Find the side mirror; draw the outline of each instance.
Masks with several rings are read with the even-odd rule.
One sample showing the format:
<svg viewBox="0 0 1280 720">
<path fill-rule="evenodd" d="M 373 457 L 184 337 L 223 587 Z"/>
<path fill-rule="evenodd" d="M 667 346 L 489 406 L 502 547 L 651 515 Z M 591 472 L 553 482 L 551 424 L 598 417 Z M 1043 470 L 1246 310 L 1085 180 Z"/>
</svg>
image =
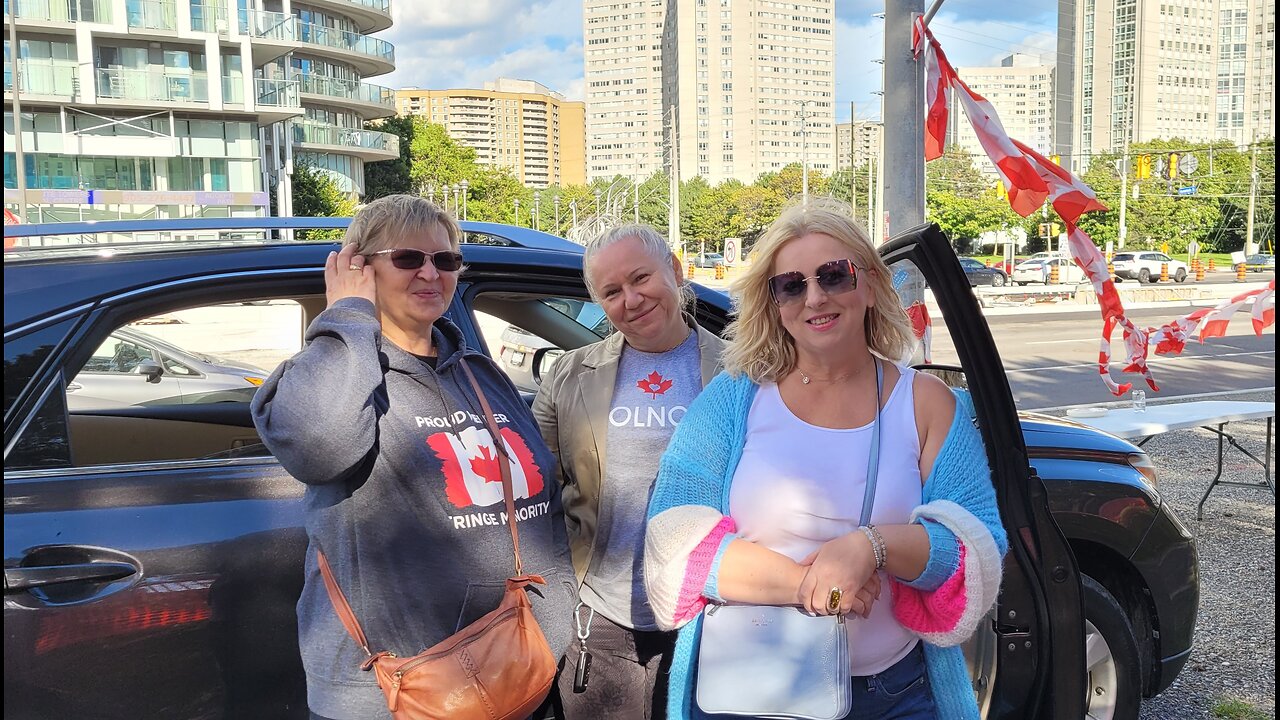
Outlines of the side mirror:
<svg viewBox="0 0 1280 720">
<path fill-rule="evenodd" d="M 536 350 L 531 363 L 533 377 L 535 384 L 540 386 L 544 375 L 549 372 L 557 360 L 566 353 L 564 350 L 554 347 L 547 347 Z"/>
<path fill-rule="evenodd" d="M 143 375 L 148 383 L 159 383 L 164 371 L 163 366 L 159 363 L 152 359 L 142 359 L 139 363 L 134 372 L 138 374 Z"/>
</svg>

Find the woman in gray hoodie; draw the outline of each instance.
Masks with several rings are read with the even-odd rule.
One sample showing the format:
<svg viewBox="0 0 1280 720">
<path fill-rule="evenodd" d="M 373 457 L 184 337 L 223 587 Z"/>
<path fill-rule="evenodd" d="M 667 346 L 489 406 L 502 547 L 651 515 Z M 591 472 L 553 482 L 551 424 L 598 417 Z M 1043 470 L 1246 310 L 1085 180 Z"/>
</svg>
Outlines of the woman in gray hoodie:
<svg viewBox="0 0 1280 720">
<path fill-rule="evenodd" d="M 340 720 L 391 717 L 373 674 L 359 669 L 366 656 L 344 630 L 326 592 L 316 560 L 322 549 L 372 648 L 410 657 L 448 637 L 497 606 L 514 567 L 495 446 L 478 400 L 460 365 L 466 361 L 489 399 L 509 458 L 525 572 L 544 576 L 547 585 L 530 585 L 528 595 L 552 652 L 559 658 L 569 645 L 576 591 L 554 462 L 529 411 L 514 386 L 486 355 L 465 346 L 460 330 L 445 317 L 462 271 L 461 231 L 455 220 L 425 199 L 402 195 L 380 198 L 361 210 L 349 226 L 342 250 L 330 255 L 324 268 L 328 306 L 309 327 L 304 348 L 272 374 L 252 401 L 253 418 L 264 443 L 292 475 L 305 484 L 308 543 L 303 591 L 297 606 L 301 650 L 312 717 Z"/>
</svg>

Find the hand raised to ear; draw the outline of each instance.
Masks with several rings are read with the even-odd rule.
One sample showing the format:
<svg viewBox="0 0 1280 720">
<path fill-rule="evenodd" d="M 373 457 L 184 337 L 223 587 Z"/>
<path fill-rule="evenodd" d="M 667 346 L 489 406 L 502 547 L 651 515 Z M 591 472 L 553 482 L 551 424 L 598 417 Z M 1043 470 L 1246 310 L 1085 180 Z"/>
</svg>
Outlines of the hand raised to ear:
<svg viewBox="0 0 1280 720">
<path fill-rule="evenodd" d="M 324 273 L 328 306 L 332 306 L 337 300 L 348 297 L 362 297 L 376 303 L 376 283 L 373 268 L 368 265 L 366 258 L 357 254 L 354 245 L 348 243 L 338 253 L 331 252 L 326 260 Z"/>
</svg>

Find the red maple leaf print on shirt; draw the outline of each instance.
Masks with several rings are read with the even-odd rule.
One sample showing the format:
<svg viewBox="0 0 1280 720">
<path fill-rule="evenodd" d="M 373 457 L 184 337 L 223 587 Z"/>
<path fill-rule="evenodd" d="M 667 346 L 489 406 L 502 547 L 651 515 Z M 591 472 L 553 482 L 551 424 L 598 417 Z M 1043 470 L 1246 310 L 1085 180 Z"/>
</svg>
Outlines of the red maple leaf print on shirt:
<svg viewBox="0 0 1280 720">
<path fill-rule="evenodd" d="M 645 378 L 637 381 L 637 387 L 643 392 L 651 395 L 654 400 L 658 395 L 663 394 L 673 385 L 673 381 L 669 379 L 664 379 L 660 373 L 653 371 Z"/>
<path fill-rule="evenodd" d="M 490 446 L 480 446 L 479 451 L 479 456 L 470 458 L 470 465 L 473 472 L 483 478 L 485 482 L 502 482 L 501 471 L 496 453 L 491 452 Z"/>
</svg>

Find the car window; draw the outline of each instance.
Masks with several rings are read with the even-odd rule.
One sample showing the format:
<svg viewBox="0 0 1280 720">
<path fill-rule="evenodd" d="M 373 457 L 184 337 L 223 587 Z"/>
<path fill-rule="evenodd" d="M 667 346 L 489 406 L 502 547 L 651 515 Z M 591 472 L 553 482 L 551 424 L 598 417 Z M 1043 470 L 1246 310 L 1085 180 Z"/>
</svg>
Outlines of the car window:
<svg viewBox="0 0 1280 720">
<path fill-rule="evenodd" d="M 323 296 L 306 302 L 314 306 L 308 314 L 299 300 L 278 300 L 198 306 L 144 317 L 120 326 L 86 334 L 85 345 L 95 348 L 79 363 L 76 352 L 67 353 L 63 376 L 73 379 L 52 389 L 38 416 L 52 429 L 29 428 L 21 439 L 30 449 L 9 454 L 6 470 L 64 465 L 82 467 L 140 463 L 267 456 L 249 416 L 249 402 L 271 371 L 301 348 L 305 318 L 324 308 Z"/>
<path fill-rule="evenodd" d="M 489 355 L 508 375 L 519 389 L 533 393 L 537 388 L 533 370 L 534 354 L 542 348 L 574 349 L 609 336 L 614 330 L 603 310 L 598 304 L 581 297 L 498 293 L 481 293 L 472 301 L 473 314 Z"/>
<path fill-rule="evenodd" d="M 1131 253 L 1120 253 L 1113 256 L 1113 261 L 1131 261 L 1134 259 L 1134 255 Z"/>
</svg>

